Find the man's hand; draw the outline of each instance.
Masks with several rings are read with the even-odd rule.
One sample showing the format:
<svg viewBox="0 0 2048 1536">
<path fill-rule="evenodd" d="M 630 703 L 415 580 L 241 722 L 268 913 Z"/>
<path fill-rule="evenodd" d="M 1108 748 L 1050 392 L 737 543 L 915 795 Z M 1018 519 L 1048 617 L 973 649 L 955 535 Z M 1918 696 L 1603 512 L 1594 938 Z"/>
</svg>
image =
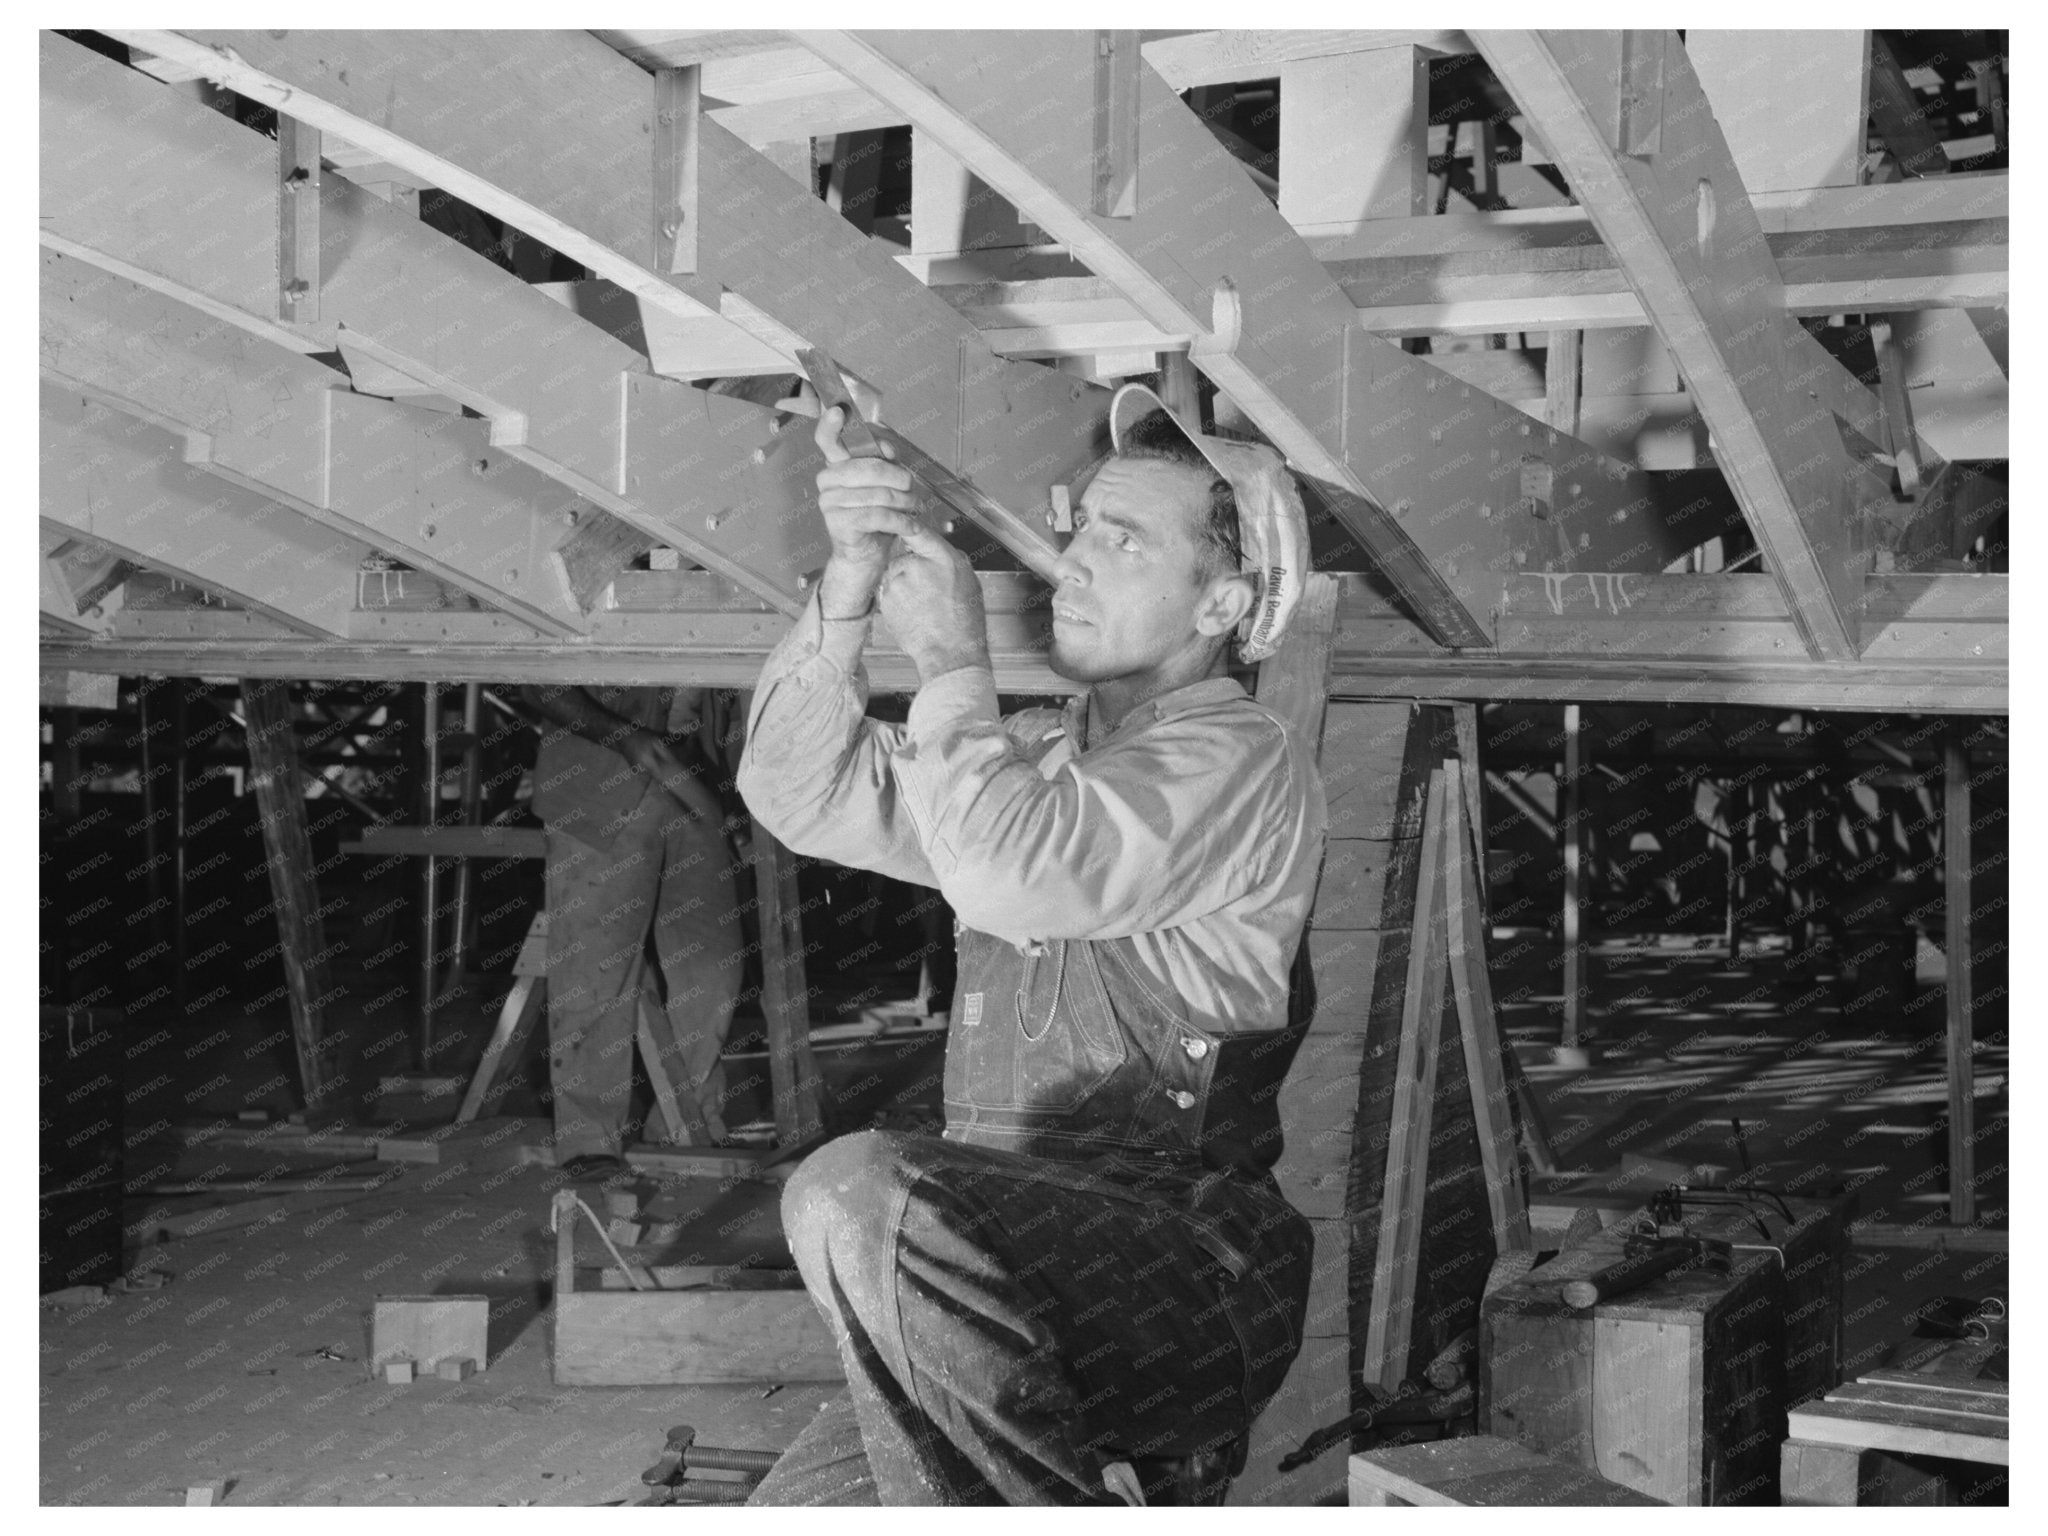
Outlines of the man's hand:
<svg viewBox="0 0 2048 1536">
<path fill-rule="evenodd" d="M 822 582 L 822 611 L 827 618 L 855 617 L 866 611 L 889 560 L 892 539 L 923 527 L 916 515 L 922 503 L 910 472 L 889 458 L 853 458 L 841 443 L 844 410 L 835 406 L 821 414 L 814 436 L 827 462 L 816 478 L 820 507 L 834 551 Z"/>
<path fill-rule="evenodd" d="M 724 809 L 717 798 L 659 736 L 643 731 L 628 736 L 620 745 L 620 750 L 636 768 L 654 780 L 684 809 L 696 817 L 721 826 L 725 820 Z"/>
<path fill-rule="evenodd" d="M 921 684 L 966 665 L 989 665 L 985 616 L 978 579 L 963 553 L 921 524 L 902 533 L 902 549 L 888 567 L 879 592 L 882 612 L 892 634 L 917 667 Z"/>
</svg>

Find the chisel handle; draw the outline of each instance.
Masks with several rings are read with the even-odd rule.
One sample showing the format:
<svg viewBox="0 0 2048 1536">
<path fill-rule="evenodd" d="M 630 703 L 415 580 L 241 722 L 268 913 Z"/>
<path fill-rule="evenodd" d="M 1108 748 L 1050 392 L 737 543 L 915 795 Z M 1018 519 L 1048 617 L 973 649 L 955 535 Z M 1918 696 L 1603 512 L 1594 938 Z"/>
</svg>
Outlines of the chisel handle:
<svg viewBox="0 0 2048 1536">
<path fill-rule="evenodd" d="M 1566 1305 L 1583 1310 L 1625 1294 L 1693 1261 L 1699 1255 L 1692 1247 L 1675 1243 L 1606 1267 L 1586 1278 L 1563 1283 L 1560 1294 Z"/>
</svg>

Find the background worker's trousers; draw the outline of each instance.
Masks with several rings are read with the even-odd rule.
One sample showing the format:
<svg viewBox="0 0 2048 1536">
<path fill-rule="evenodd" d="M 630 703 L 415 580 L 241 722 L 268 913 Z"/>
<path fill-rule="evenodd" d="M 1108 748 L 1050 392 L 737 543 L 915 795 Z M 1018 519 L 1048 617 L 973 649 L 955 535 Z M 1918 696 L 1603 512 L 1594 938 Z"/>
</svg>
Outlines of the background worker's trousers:
<svg viewBox="0 0 2048 1536">
<path fill-rule="evenodd" d="M 1158 1197 L 1082 1167 L 930 1137 L 868 1131 L 831 1141 L 806 1161 L 784 1191 L 783 1224 L 809 1290 L 832 1326 L 849 1381 L 847 1397 L 828 1401 L 750 1498 L 751 1504 L 1116 1504 L 1101 1479 L 1104 1464 L 1138 1455 L 1179 1455 L 1233 1441 L 1278 1388 L 1299 1347 L 1312 1256 L 1309 1228 L 1266 1181 L 1213 1180 L 1198 1200 Z"/>
<path fill-rule="evenodd" d="M 719 1058 L 730 1029 L 745 960 L 731 846 L 720 830 L 688 816 L 666 792 L 651 785 L 605 850 L 550 828 L 547 833 L 548 1017 L 557 1157 L 621 1152 L 628 1119 L 639 1000 L 644 993 L 653 1000 L 663 1067 L 677 1094 L 695 1098 L 714 1137 L 723 1135 L 724 1075 Z M 650 940 L 659 968 L 648 960 Z"/>
</svg>

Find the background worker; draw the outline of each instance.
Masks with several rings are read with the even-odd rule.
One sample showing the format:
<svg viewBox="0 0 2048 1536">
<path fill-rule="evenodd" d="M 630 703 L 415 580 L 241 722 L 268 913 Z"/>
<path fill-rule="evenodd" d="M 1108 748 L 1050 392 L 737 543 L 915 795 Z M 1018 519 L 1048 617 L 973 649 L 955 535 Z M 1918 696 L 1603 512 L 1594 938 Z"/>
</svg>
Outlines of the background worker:
<svg viewBox="0 0 2048 1536">
<path fill-rule="evenodd" d="M 918 520 L 912 478 L 892 461 L 846 457 L 836 409 L 821 417 L 819 496 L 834 550 L 812 601 L 761 673 L 739 783 L 755 818 L 795 850 L 938 888 L 958 914 L 959 968 L 947 1041 L 944 1138 L 872 1130 L 827 1143 L 786 1187 L 784 1226 L 809 1290 L 834 1327 L 850 1388 L 809 1424 L 755 1494 L 754 1503 L 1105 1503 L 1153 1458 L 1225 1462 L 1299 1350 L 1311 1255 L 1310 1231 L 1269 1175 L 1280 1148 L 1276 1092 L 1306 1025 L 1304 989 L 1289 991 L 1325 838 L 1325 806 L 1311 748 L 1225 673 L 1232 632 L 1254 615 L 1262 654 L 1282 610 L 1239 565 L 1239 512 L 1300 517 L 1298 494 L 1272 450 L 1189 437 L 1145 390 L 1123 390 L 1113 411 L 1117 449 L 1081 495 L 1075 533 L 1055 568 L 1052 666 L 1088 689 L 1067 706 L 999 717 L 978 582 L 962 555 Z M 868 720 L 861 653 L 875 603 L 920 678 L 906 725 Z"/>
<path fill-rule="evenodd" d="M 534 776 L 534 809 L 546 825 L 550 1066 L 558 1164 L 582 1175 L 622 1168 L 638 1013 L 643 996 L 652 1001 L 663 1067 L 677 1095 L 695 1101 L 713 1141 L 725 1137 L 723 1051 L 745 963 L 734 865 L 717 765 L 726 705 L 712 691 L 686 688 L 526 686 L 521 697 L 546 720 Z"/>
</svg>

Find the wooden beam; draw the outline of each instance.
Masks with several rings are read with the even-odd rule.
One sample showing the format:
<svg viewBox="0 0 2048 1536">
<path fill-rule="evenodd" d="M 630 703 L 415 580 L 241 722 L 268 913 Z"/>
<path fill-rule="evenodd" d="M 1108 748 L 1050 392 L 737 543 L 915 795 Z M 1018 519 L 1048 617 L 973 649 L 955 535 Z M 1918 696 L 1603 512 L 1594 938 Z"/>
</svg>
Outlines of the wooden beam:
<svg viewBox="0 0 2048 1536">
<path fill-rule="evenodd" d="M 701 70 L 695 65 L 657 69 L 654 78 L 653 200 L 656 270 L 671 276 L 695 274 L 700 202 L 698 147 L 701 107 Z"/>
<path fill-rule="evenodd" d="M 330 1038 L 325 1016 L 329 993 L 321 912 L 298 767 L 289 682 L 270 679 L 243 679 L 241 683 L 251 775 L 263 832 L 271 890 L 277 909 L 280 946 L 291 1009 L 292 1029 L 305 1108 L 311 1121 L 335 1112 L 332 1052 L 337 1040 Z"/>
<path fill-rule="evenodd" d="M 1146 62 L 1173 90 L 1283 76 L 1286 64 L 1296 61 L 1412 48 L 1429 55 L 1465 54 L 1473 51 L 1466 33 L 1450 30 L 1344 30 L 1232 29 L 1185 32 L 1169 36 L 1148 35 L 1142 46 Z"/>
<path fill-rule="evenodd" d="M 441 577 L 546 633 L 582 633 L 589 625 L 572 601 L 553 549 L 567 532 L 559 488 L 489 445 L 486 425 L 348 393 L 333 370 L 259 342 L 143 289 L 46 250 L 41 324 L 43 377 L 186 437 L 186 460 Z"/>
<path fill-rule="evenodd" d="M 821 347 L 882 394 L 885 420 L 1028 520 L 1041 513 L 1049 484 L 1064 482 L 1100 451 L 1108 397 L 1048 370 L 997 359 L 968 325 L 843 220 L 712 120 L 701 125 L 700 199 L 715 215 L 700 232 L 699 270 L 687 297 L 674 279 L 652 272 L 646 160 L 651 102 L 644 72 L 585 32 L 245 32 L 121 35 L 167 57 L 189 57 L 261 101 L 289 101 L 292 111 L 429 174 L 429 179 L 556 247 L 652 304 L 685 316 L 722 312 L 789 357 L 802 340 Z M 508 95 L 522 100 L 521 116 L 508 123 L 502 105 Z M 459 75 L 444 68 L 449 56 L 465 60 Z"/>
<path fill-rule="evenodd" d="M 1417 1298 L 1420 1241 L 1431 1165 L 1431 1136 L 1446 983 L 1447 916 L 1444 893 L 1446 784 L 1440 769 L 1430 775 L 1400 1028 L 1378 1239 L 1374 1261 L 1369 1322 L 1359 1369 L 1366 1384 L 1393 1389 L 1408 1375 L 1413 1312 Z"/>
<path fill-rule="evenodd" d="M 1783 316 L 1781 277 L 1721 132 L 1675 35 L 1660 32 L 1575 34 L 1481 31 L 1474 42 L 1533 121 L 1669 345 L 1718 443 L 1719 455 L 1812 656 L 1849 661 L 1859 652 L 1861 578 L 1869 565 L 1858 513 L 1846 492 L 1848 461 L 1831 423 L 1790 387 L 1795 323 Z M 1624 88 L 1622 66 L 1641 61 Z"/>
<path fill-rule="evenodd" d="M 353 34 L 212 32 L 196 33 L 124 29 L 109 34 L 161 58 L 186 65 L 211 80 L 341 138 L 482 210 L 500 214 L 516 227 L 651 300 L 687 317 L 719 314 L 715 289 L 689 293 L 657 276 L 651 216 L 620 249 L 595 243 L 575 217 L 565 218 L 546 202 L 521 203 L 509 211 L 507 193 L 467 161 L 445 156 L 393 126 L 403 108 L 416 112 L 427 103 L 388 96 L 385 111 L 368 110 L 365 92 L 389 91 L 394 77 L 418 66 L 444 72 L 446 59 L 462 57 L 469 66 L 464 75 L 494 95 L 500 110 L 508 97 L 520 100 L 522 133 L 506 133 L 502 110 L 479 119 L 438 102 L 440 112 L 462 120 L 452 132 L 491 134 L 501 152 L 515 144 L 521 152 L 551 132 L 568 130 L 568 118 L 584 106 L 572 89 L 530 91 L 500 73 L 505 61 L 477 56 L 484 33 L 358 32 Z M 290 63 L 305 46 L 333 58 L 339 90 L 324 91 L 290 72 Z M 603 187 L 562 185 L 568 201 L 585 211 L 612 192 L 609 181 Z M 642 82 L 639 112 L 644 134 L 651 129 L 651 93 Z M 587 34 L 564 34 L 601 49 Z M 360 90 L 352 96 L 345 87 L 351 76 Z M 634 160 L 646 164 L 648 145 Z"/>
<path fill-rule="evenodd" d="M 1579 1049 L 1585 1030 L 1587 1010 L 1586 948 L 1583 934 L 1584 912 L 1583 784 L 1586 768 L 1581 730 L 1581 707 L 1574 702 L 1564 706 L 1565 753 L 1559 780 L 1560 801 L 1557 825 L 1562 848 L 1563 877 L 1561 935 L 1562 947 L 1561 1014 L 1560 1046 L 1568 1052 Z"/>
<path fill-rule="evenodd" d="M 355 599 L 355 576 L 370 547 L 270 500 L 186 465 L 180 439 L 121 412 L 44 383 L 41 390 L 39 512 L 45 524 L 107 547 L 124 558 L 236 599 L 302 634 L 336 637 L 346 634 Z"/>
<path fill-rule="evenodd" d="M 1505 584 L 1500 652 L 1482 657 L 1436 647 L 1363 576 L 1342 575 L 1331 692 L 1349 698 L 1548 700 L 1645 704 L 1668 702 L 2002 715 L 2008 709 L 2008 577 L 1965 575 L 1901 575 L 1868 579 L 1871 642 L 1857 665 L 1804 660 L 1781 594 L 1766 575 L 1647 576 L 1522 577 Z M 358 609 L 347 644 L 295 645 L 289 632 L 259 615 L 223 609 L 138 610 L 132 592 L 110 638 L 90 646 L 45 642 L 43 664 L 56 669 L 219 675 L 228 656 L 245 675 L 639 684 L 657 678 L 718 687 L 749 687 L 787 623 L 757 601 L 734 594 L 713 601 L 676 594 L 640 604 L 631 593 L 672 580 L 711 593 L 720 579 L 704 573 L 636 573 L 619 584 L 617 606 L 593 613 L 590 641 L 568 647 L 541 639 L 503 615 L 450 607 L 432 581 L 415 573 L 364 572 L 359 584 L 371 598 L 394 596 L 414 606 Z M 1009 692 L 1066 695 L 1076 687 L 1046 667 L 1042 585 L 1016 573 L 981 573 L 998 686 Z M 879 631 L 867 659 L 873 687 L 882 693 L 915 691 L 916 671 Z"/>
<path fill-rule="evenodd" d="M 1945 997 L 1947 1114 L 1947 1166 L 1950 1222 L 1960 1227 L 1976 1220 L 1973 965 L 1972 803 L 1968 746 L 1960 730 L 1953 727 L 1944 739 L 1943 807 L 1944 946 L 1946 961 Z"/>
<path fill-rule="evenodd" d="M 1684 47 L 1725 137 L 1737 169 L 1750 194 L 1787 189 L 1860 184 L 1870 117 L 1870 31 L 1856 28 L 1750 30 L 1690 29 Z"/>
<path fill-rule="evenodd" d="M 1648 564 L 1665 543 L 1638 475 L 1568 439 L 1537 434 L 1521 414 L 1464 388 L 1395 346 L 1358 334 L 1352 309 L 1293 230 L 1155 73 L 1141 81 L 1141 124 L 1149 191 L 1134 219 L 1103 220 L 1088 215 L 1085 38 L 1057 33 L 803 33 L 807 46 L 910 115 L 1114 287 L 1164 335 L 1190 338 L 1196 362 L 1302 473 L 1328 486 L 1327 499 L 1430 631 L 1448 645 L 1483 646 L 1501 575 L 1525 566 Z"/>
<path fill-rule="evenodd" d="M 756 826 L 751 833 L 763 981 L 761 1002 L 766 1023 L 773 1104 L 778 1141 L 786 1147 L 811 1138 L 823 1128 L 820 1083 L 812 1054 L 796 856 L 777 842 L 764 828 Z"/>
<path fill-rule="evenodd" d="M 374 361 L 489 418 L 492 444 L 558 482 L 605 511 L 794 612 L 802 600 L 796 577 L 817 563 L 811 544 L 823 531 L 807 505 L 815 458 L 795 434 L 779 440 L 773 413 L 702 400 L 702 392 L 648 377 L 645 357 L 479 255 L 345 183 L 329 182 L 322 194 L 322 229 L 332 246 L 322 293 L 324 324 L 280 329 L 272 317 L 271 278 L 236 247 L 216 249 L 218 228 L 257 223 L 274 192 L 270 149 L 262 137 L 70 42 L 44 34 L 41 102 L 44 244 L 276 343 Z M 720 367 L 754 368 L 767 353 L 754 340 L 724 326 L 748 351 L 701 344 L 699 360 Z M 678 506 L 677 485 L 722 488 L 711 505 Z"/>
<path fill-rule="evenodd" d="M 1297 228 L 1410 216 L 1428 212 L 1429 59 L 1419 48 L 1400 46 L 1369 52 L 1293 60 L 1280 65 L 1280 216 Z"/>
</svg>

